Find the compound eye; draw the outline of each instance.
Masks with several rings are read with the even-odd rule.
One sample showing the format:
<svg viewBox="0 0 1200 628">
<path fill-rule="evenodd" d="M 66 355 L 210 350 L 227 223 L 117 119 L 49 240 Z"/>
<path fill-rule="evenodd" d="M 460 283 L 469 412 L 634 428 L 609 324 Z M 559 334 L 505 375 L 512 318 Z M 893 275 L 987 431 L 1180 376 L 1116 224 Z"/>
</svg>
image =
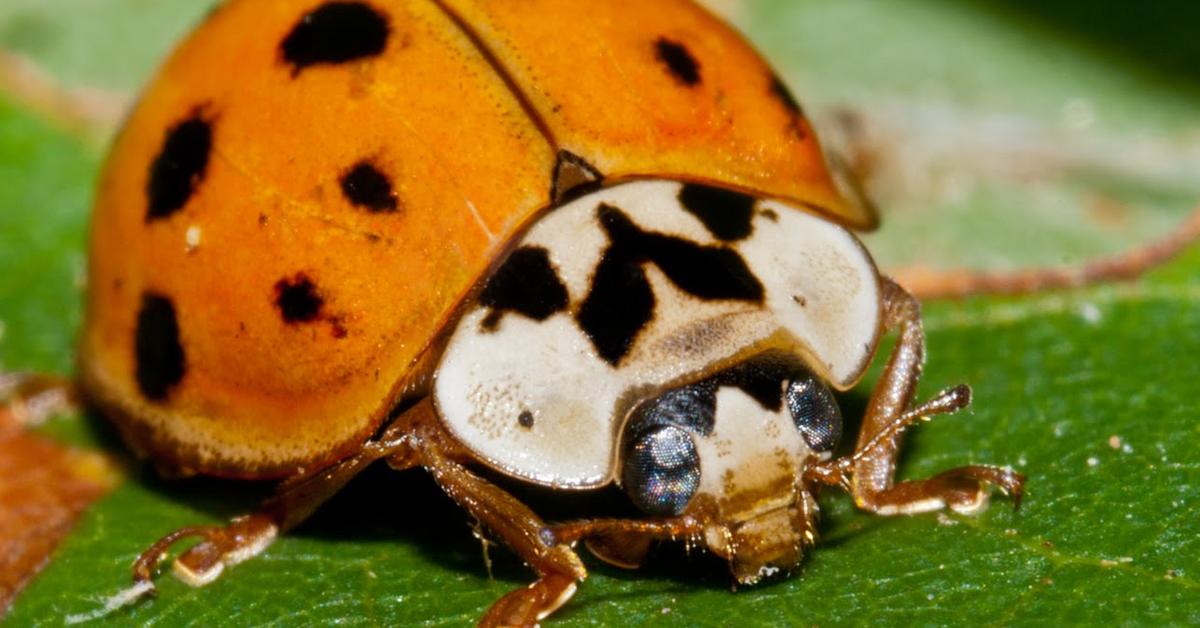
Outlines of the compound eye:
<svg viewBox="0 0 1200 628">
<path fill-rule="evenodd" d="M 840 410 L 832 394 L 824 384 L 811 376 L 791 382 L 786 393 L 786 398 L 789 409 L 797 427 L 810 448 L 819 453 L 831 452 L 840 440 L 842 433 L 842 419 Z"/>
<path fill-rule="evenodd" d="M 625 487 L 635 505 L 648 514 L 663 516 L 678 515 L 684 510 L 699 486 L 700 474 L 698 454 L 691 434 L 682 428 L 670 424 L 653 428 L 637 436 L 631 444 L 626 453 L 622 479 Z"/>
</svg>

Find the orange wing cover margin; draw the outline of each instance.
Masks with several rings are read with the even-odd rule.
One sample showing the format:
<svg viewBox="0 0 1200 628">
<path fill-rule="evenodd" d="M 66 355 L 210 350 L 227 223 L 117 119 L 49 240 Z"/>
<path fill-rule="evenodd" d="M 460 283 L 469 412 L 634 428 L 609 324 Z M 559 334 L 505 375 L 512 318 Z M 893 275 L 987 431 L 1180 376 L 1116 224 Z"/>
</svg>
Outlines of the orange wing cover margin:
<svg viewBox="0 0 1200 628">
<path fill-rule="evenodd" d="M 133 442 L 167 468 L 234 477 L 278 477 L 317 467 L 350 453 L 377 428 L 397 398 L 413 385 L 413 370 L 463 298 L 519 228 L 550 201 L 550 174 L 562 148 L 583 157 L 611 179 L 658 175 L 711 181 L 807 205 L 852 226 L 872 226 L 872 214 L 842 201 L 831 183 L 807 120 L 768 67 L 742 39 L 719 20 L 685 0 L 587 2 L 575 0 L 372 0 L 386 17 L 388 34 L 384 48 L 355 62 L 289 66 L 280 49 L 307 7 L 285 0 L 243 0 L 226 3 L 172 56 L 118 138 L 100 182 L 92 233 L 87 316 L 81 349 L 81 377 L 87 391 Z M 173 129 L 190 120 L 202 122 L 212 133 L 207 163 L 182 207 L 164 216 L 148 216 L 147 186 Z M 182 370 L 161 400 L 139 392 L 137 338 L 150 297 L 170 303 Z M 393 203 L 383 211 L 366 211 L 346 197 L 345 177 L 362 163 L 387 178 Z M 287 291 L 299 291 L 301 316 L 286 316 L 281 300 Z"/>
</svg>

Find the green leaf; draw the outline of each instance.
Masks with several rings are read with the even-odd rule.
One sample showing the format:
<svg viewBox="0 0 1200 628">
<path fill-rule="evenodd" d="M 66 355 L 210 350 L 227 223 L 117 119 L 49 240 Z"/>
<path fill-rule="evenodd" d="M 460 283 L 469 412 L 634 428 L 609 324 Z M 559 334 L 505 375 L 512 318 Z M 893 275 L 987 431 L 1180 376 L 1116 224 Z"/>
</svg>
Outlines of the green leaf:
<svg viewBox="0 0 1200 628">
<path fill-rule="evenodd" d="M 858 513 L 843 495 L 823 496 L 822 542 L 793 577 L 732 593 L 720 563 L 664 548 L 644 571 L 623 572 L 587 559 L 592 576 L 556 617 L 556 625 L 935 624 L 1200 623 L 1200 525 L 1193 509 L 1200 496 L 1200 427 L 1194 397 L 1200 377 L 1200 250 L 1193 250 L 1140 282 L 1018 298 L 981 298 L 926 307 L 930 357 L 922 395 L 965 381 L 975 386 L 975 406 L 958 416 L 941 418 L 908 434 L 901 475 L 912 479 L 965 463 L 1008 463 L 1029 476 L 1028 497 L 1018 513 L 999 495 L 990 509 L 975 518 L 954 515 L 881 518 Z M 974 154 L 962 155 L 974 185 L 950 195 L 918 186 L 894 194 L 886 206 L 885 227 L 869 243 L 887 263 L 973 264 L 994 267 L 1079 259 L 1163 233 L 1197 199 L 1195 151 L 1200 108 L 1196 84 L 1200 48 L 1190 34 L 1200 9 L 1174 2 L 1171 11 L 1125 13 L 1116 0 L 1080 5 L 1069 2 L 771 0 L 734 7 L 734 15 L 795 85 L 797 95 L 819 115 L 843 104 L 884 128 L 913 128 L 906 139 L 961 132 L 964 151 L 1007 150 L 1003 143 L 975 141 L 994 117 L 1017 121 L 1021 140 L 1038 137 L 1075 155 L 1043 177 L 976 167 Z M 106 617 L 120 624 L 468 624 L 505 591 L 527 583 L 530 576 L 506 550 L 492 548 L 495 578 L 491 580 L 467 519 L 421 472 L 393 473 L 380 469 L 357 481 L 309 523 L 204 589 L 191 590 L 164 574 L 159 596 Z M 0 106 L 0 368 L 70 371 L 79 305 L 88 188 L 98 160 L 83 143 L 46 126 L 30 113 Z M 164 482 L 139 465 L 128 482 L 92 510 L 6 618 L 11 625 L 61 624 L 68 616 L 93 612 L 128 583 L 129 562 L 159 536 L 180 526 L 216 521 L 252 508 L 265 489 L 212 481 Z M 99 417 L 68 417 L 45 428 L 70 440 L 121 451 Z M 1149 155 L 1146 162 L 1079 161 L 1093 146 L 1128 146 Z M 53 50 L 42 53 L 63 76 L 100 76 Z M 847 410 L 863 406 L 869 382 L 845 398 Z M 63 32 L 89 33 L 65 14 L 55 14 Z M 561 509 L 554 495 L 531 496 L 546 509 Z M 1096 209 L 1098 198 L 1117 205 L 1116 217 Z M 16 3 L 33 12 L 42 3 Z"/>
<path fill-rule="evenodd" d="M 196 0 L 53 0 L 6 0 L 0 8 L 0 48 L 29 57 L 66 83 L 129 91 L 137 89 L 176 39 L 180 37 L 216 3 Z"/>
<path fill-rule="evenodd" d="M 901 4 L 858 0 L 763 0 L 744 10 L 744 23 L 828 132 L 848 113 L 860 120 L 874 140 L 867 149 L 886 171 L 873 190 L 886 212 L 885 229 L 866 240 L 884 266 L 919 263 L 933 266 L 1002 268 L 1063 262 L 1116 251 L 1168 232 L 1200 197 L 1200 152 L 1196 133 L 1200 116 L 1200 47 L 1179 29 L 1200 19 L 1200 5 L 1183 2 L 1156 3 L 1154 9 L 1112 0 L 1081 4 L 1070 0 L 968 1 L 917 0 Z"/>
<path fill-rule="evenodd" d="M 0 270 L 0 370 L 21 369 L 54 372 L 69 372 L 73 361 L 69 341 L 78 326 L 85 254 L 84 230 L 90 199 L 91 178 L 98 162 L 79 142 L 56 133 L 0 100 Z"/>
</svg>

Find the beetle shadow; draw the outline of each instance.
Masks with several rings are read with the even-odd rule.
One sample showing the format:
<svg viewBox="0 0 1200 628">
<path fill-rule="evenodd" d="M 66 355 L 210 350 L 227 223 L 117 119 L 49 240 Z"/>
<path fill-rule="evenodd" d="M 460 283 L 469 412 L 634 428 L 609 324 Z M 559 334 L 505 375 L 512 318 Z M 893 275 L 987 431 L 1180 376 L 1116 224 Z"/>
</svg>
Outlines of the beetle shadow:
<svg viewBox="0 0 1200 628">
<path fill-rule="evenodd" d="M 427 472 L 417 469 L 395 472 L 382 463 L 369 467 L 291 534 L 333 540 L 358 542 L 378 540 L 406 543 L 427 560 L 450 570 L 476 574 L 488 573 L 499 582 L 531 583 L 535 575 L 515 553 L 493 540 L 485 561 L 483 545 L 474 535 L 473 520 L 443 492 Z M 566 492 L 523 484 L 482 469 L 474 469 L 490 481 L 503 488 L 549 523 L 592 518 L 644 518 L 621 492 L 615 488 L 578 492 Z M 592 556 L 581 543 L 578 549 L 590 572 L 621 580 L 663 579 L 679 583 L 681 589 L 697 586 L 727 590 L 731 582 L 727 564 L 701 551 L 685 552 L 679 544 L 666 543 L 655 546 L 643 569 L 626 570 L 611 566 Z"/>
<path fill-rule="evenodd" d="M 404 543 L 417 551 L 422 558 L 447 570 L 476 575 L 488 574 L 497 581 L 517 587 L 533 581 L 534 574 L 515 553 L 496 543 L 489 552 L 490 571 L 484 560 L 482 544 L 473 536 L 471 520 L 422 469 L 395 472 L 383 464 L 372 465 L 291 534 L 339 541 L 360 542 L 375 540 Z M 577 548 L 590 573 L 623 583 L 656 582 L 667 586 L 654 588 L 657 594 L 682 595 L 695 590 L 768 592 L 804 575 L 808 556 L 789 574 L 782 574 L 750 587 L 737 587 L 727 562 L 702 548 L 688 548 L 677 542 L 656 542 L 642 566 L 632 570 L 611 566 L 591 554 L 582 543 Z M 613 488 L 581 492 L 569 492 L 530 486 L 486 470 L 475 470 L 523 502 L 549 523 L 591 518 L 645 518 L 619 489 Z M 562 618 L 583 610 L 585 604 L 603 604 L 643 595 L 636 587 L 622 586 L 590 596 L 559 611 Z M 819 541 L 813 552 L 836 547 L 886 522 L 871 517 L 839 529 L 835 536 Z M 859 417 L 867 403 L 867 395 L 850 394 L 843 402 L 849 416 Z M 856 434 L 861 421 L 856 417 L 848 427 L 847 434 Z M 823 532 L 833 527 L 828 520 L 818 522 Z"/>
<path fill-rule="evenodd" d="M 368 467 L 288 535 L 336 542 L 369 543 L 378 541 L 404 543 L 417 551 L 422 558 L 449 570 L 475 574 L 488 573 L 480 541 L 473 536 L 472 520 L 421 468 L 396 472 L 381 462 Z M 191 524 L 225 520 L 255 511 L 273 492 L 276 483 L 197 477 L 179 478 L 165 477 L 147 460 L 140 457 L 127 446 L 117 429 L 99 410 L 88 408 L 80 414 L 78 439 L 99 450 L 124 471 L 126 482 L 149 494 L 154 501 L 196 512 L 198 521 L 183 522 Z M 599 517 L 640 517 L 623 493 L 615 489 L 570 493 L 526 486 L 482 469 L 481 474 L 513 494 L 549 522 Z M 678 581 L 681 587 L 695 585 L 727 588 L 730 581 L 721 561 L 704 561 L 697 551 L 681 563 L 666 545 L 655 550 L 648 563 L 655 566 L 648 571 L 626 571 L 585 556 L 589 570 L 622 579 L 653 577 Z M 517 583 L 533 581 L 533 574 L 514 553 L 502 547 L 491 548 L 491 575 L 497 580 Z M 152 539 L 173 531 L 166 528 L 146 532 Z M 703 565 L 698 579 L 696 565 Z"/>
<path fill-rule="evenodd" d="M 88 407 L 81 412 L 79 422 L 83 438 L 89 445 L 101 451 L 122 470 L 127 482 L 135 483 L 138 488 L 153 493 L 155 498 L 186 507 L 217 518 L 229 518 L 252 511 L 273 492 L 273 483 L 265 482 L 225 480 L 205 477 L 174 477 L 160 472 L 146 459 L 140 456 L 127 445 L 117 429 L 98 409 Z M 162 530 L 163 535 L 171 530 Z"/>
<path fill-rule="evenodd" d="M 835 456 L 840 457 L 852 454 L 863 423 L 864 417 L 869 400 L 869 393 L 860 386 L 846 393 L 838 394 L 837 398 L 842 414 L 842 436 L 839 444 L 835 449 Z"/>
</svg>

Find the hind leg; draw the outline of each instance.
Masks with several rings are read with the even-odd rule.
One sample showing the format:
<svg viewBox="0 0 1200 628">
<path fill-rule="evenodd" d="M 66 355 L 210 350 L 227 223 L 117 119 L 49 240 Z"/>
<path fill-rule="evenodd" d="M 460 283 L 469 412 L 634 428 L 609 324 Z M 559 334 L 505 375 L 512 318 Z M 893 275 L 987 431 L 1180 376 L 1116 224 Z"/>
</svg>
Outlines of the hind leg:
<svg viewBox="0 0 1200 628">
<path fill-rule="evenodd" d="M 278 534 L 295 527 L 371 463 L 384 458 L 396 470 L 424 467 L 449 496 L 518 555 L 538 574 L 535 583 L 502 596 L 479 622 L 485 626 L 532 626 L 566 602 L 587 574 L 579 558 L 567 542 L 557 540 L 554 530 L 520 501 L 464 467 L 459 448 L 440 426 L 430 400 L 423 400 L 392 424 L 379 440 L 367 443 L 358 454 L 318 474 L 284 482 L 276 496 L 266 502 L 257 513 L 237 518 L 225 526 L 204 526 L 183 528 L 164 537 L 139 556 L 133 567 L 135 584 L 146 588 L 165 552 L 181 539 L 198 537 L 203 540 L 175 560 L 175 570 L 186 582 L 199 586 L 217 579 L 224 567 L 260 554 Z"/>
<path fill-rule="evenodd" d="M 193 586 L 202 586 L 216 580 L 227 566 L 241 562 L 262 553 L 280 533 L 287 532 L 300 524 L 370 464 L 409 448 L 407 425 L 402 416 L 378 440 L 367 442 L 357 454 L 329 468 L 308 476 L 297 476 L 282 483 L 273 497 L 267 500 L 257 512 L 235 518 L 224 526 L 191 526 L 174 531 L 160 539 L 138 557 L 133 566 L 133 577 L 136 584 L 145 586 L 152 581 L 157 567 L 171 546 L 187 538 L 200 538 L 201 542 L 187 550 L 174 561 L 174 570 L 181 580 Z"/>
</svg>

